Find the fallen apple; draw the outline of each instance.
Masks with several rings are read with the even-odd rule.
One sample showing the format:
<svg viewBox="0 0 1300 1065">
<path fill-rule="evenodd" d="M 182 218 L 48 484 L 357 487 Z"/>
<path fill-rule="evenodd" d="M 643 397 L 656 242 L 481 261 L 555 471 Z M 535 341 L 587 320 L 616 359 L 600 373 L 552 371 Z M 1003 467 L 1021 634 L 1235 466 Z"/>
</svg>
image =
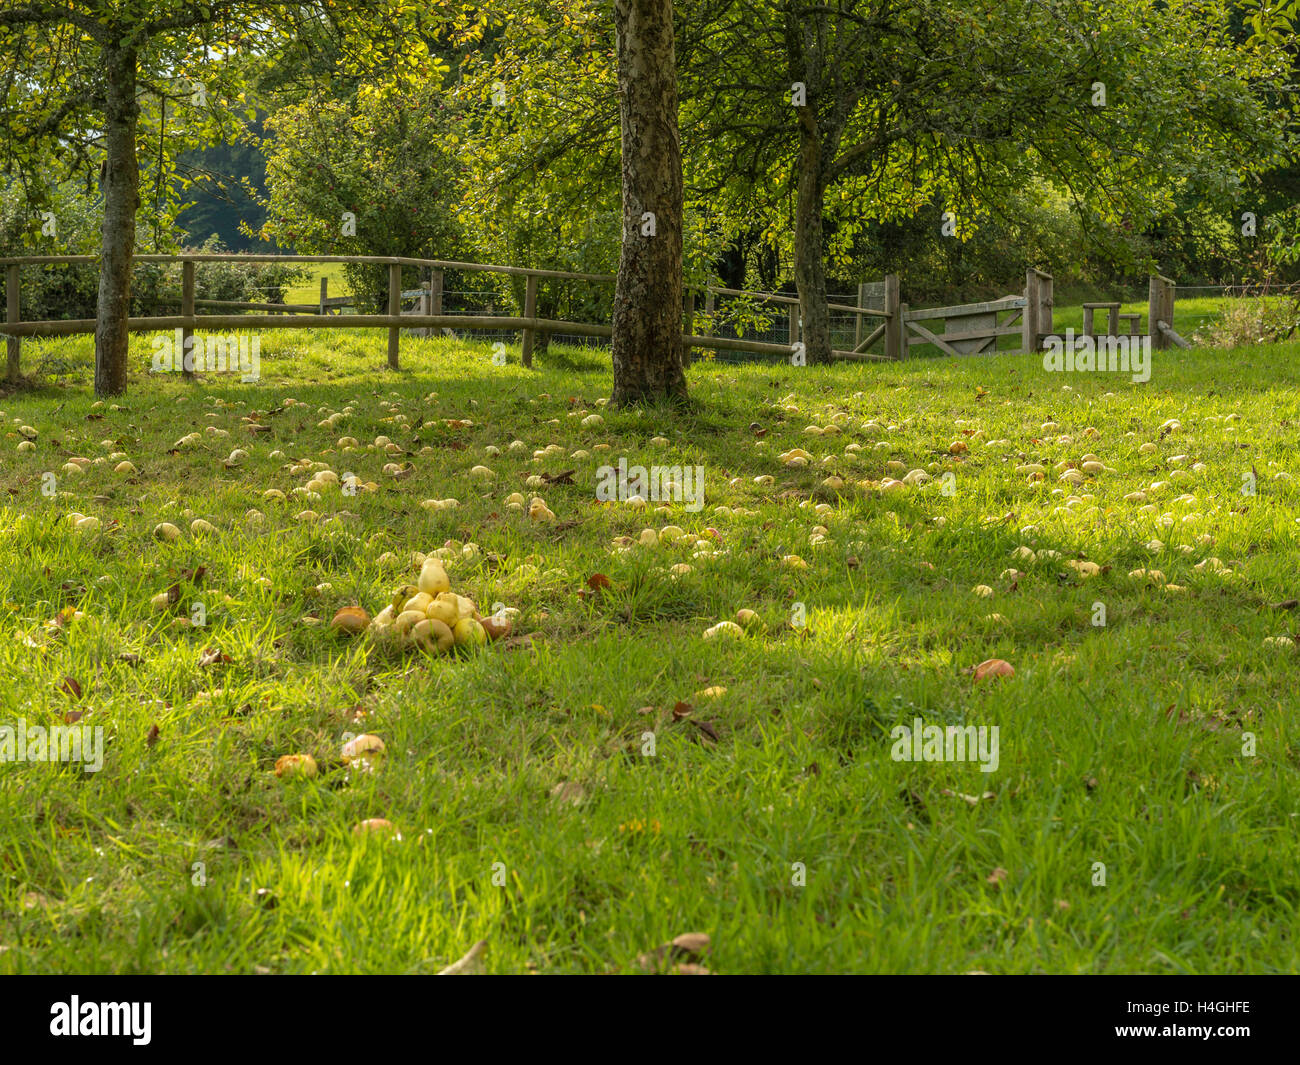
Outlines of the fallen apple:
<svg viewBox="0 0 1300 1065">
<path fill-rule="evenodd" d="M 450 581 L 441 562 L 435 558 L 426 558 L 421 568 L 418 583 L 419 591 L 434 596 L 449 590 L 450 586 Z"/>
<path fill-rule="evenodd" d="M 976 683 L 987 676 L 1013 676 L 1015 672 L 1014 668 L 1006 661 L 999 659 L 988 659 L 974 667 L 973 673 Z"/>
<path fill-rule="evenodd" d="M 362 734 L 349 740 L 343 745 L 341 753 L 343 761 L 349 764 L 356 762 L 370 765 L 382 760 L 385 753 L 385 745 L 382 739 L 376 735 L 370 734 Z"/>
<path fill-rule="evenodd" d="M 472 617 L 462 617 L 455 625 L 453 631 L 454 642 L 457 647 L 467 647 L 474 649 L 481 647 L 486 643 L 487 635 L 483 625 Z"/>
<path fill-rule="evenodd" d="M 495 641 L 509 636 L 512 630 L 512 621 L 508 618 L 496 615 L 483 617 L 480 623 L 489 641 Z"/>
<path fill-rule="evenodd" d="M 293 754 L 282 756 L 276 760 L 274 771 L 276 776 L 282 778 L 312 778 L 317 775 L 318 767 L 314 757 L 309 754 Z"/>
<path fill-rule="evenodd" d="M 366 630 L 372 621 L 366 610 L 358 606 L 347 606 L 338 610 L 334 616 L 331 624 L 334 630 L 350 636 L 356 635 Z"/>
</svg>

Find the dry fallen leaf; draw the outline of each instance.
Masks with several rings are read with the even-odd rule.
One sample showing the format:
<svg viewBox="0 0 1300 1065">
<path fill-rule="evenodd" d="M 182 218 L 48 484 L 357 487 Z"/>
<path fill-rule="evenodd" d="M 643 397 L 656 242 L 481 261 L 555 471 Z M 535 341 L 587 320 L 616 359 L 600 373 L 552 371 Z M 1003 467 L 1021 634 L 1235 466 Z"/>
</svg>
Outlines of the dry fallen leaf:
<svg viewBox="0 0 1300 1065">
<path fill-rule="evenodd" d="M 558 784 L 550 791 L 551 798 L 561 802 L 565 802 L 575 805 L 580 804 L 585 797 L 585 789 L 581 784 L 575 781 L 566 781 Z"/>
<path fill-rule="evenodd" d="M 991 800 L 996 797 L 994 793 L 986 791 L 977 796 L 953 791 L 945 788 L 940 791 L 943 796 L 958 798 L 972 806 L 976 806 L 982 801 Z"/>
<path fill-rule="evenodd" d="M 487 948 L 487 940 L 480 940 L 472 946 L 468 952 L 455 962 L 439 971 L 436 975 L 473 975 L 480 974 L 483 968 L 482 957 Z"/>
<path fill-rule="evenodd" d="M 638 956 L 636 963 L 642 970 L 655 971 L 661 970 L 665 964 L 676 964 L 679 972 L 698 973 L 698 968 L 687 970 L 686 966 L 703 968 L 699 965 L 711 949 L 710 937 L 703 933 L 686 933 L 676 937 L 670 942 Z"/>
</svg>

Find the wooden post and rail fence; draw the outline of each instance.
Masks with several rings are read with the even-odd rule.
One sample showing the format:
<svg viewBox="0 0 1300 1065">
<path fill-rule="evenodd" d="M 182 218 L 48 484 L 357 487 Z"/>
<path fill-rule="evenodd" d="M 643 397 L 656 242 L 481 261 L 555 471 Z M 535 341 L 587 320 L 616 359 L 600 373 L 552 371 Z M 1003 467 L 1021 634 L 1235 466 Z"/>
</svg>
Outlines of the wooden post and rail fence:
<svg viewBox="0 0 1300 1065">
<path fill-rule="evenodd" d="M 442 329 L 520 331 L 522 364 L 531 367 L 537 333 L 610 338 L 611 325 L 537 317 L 538 283 L 542 280 L 613 284 L 616 276 L 404 257 L 372 256 L 291 256 L 194 253 L 173 255 L 141 254 L 136 262 L 181 265 L 180 299 L 164 298 L 158 302 L 180 307 L 180 314 L 128 318 L 131 332 L 181 331 L 186 339 L 197 329 L 300 328 L 387 328 L 389 368 L 399 369 L 399 339 L 403 327 L 431 335 Z M 1021 352 L 1038 351 L 1053 332 L 1052 275 L 1030 268 L 1023 293 L 972 304 L 913 309 L 901 300 L 898 274 L 859 285 L 855 304 L 828 303 L 831 314 L 853 316 L 853 348 L 832 350 L 836 360 L 898 361 L 915 345 L 931 345 L 952 356 L 994 352 L 1001 337 L 1019 335 Z M 327 279 L 321 278 L 320 297 L 316 304 L 280 304 L 195 298 L 195 267 L 197 263 L 234 261 L 306 264 L 355 263 L 387 266 L 388 282 L 386 314 L 343 314 L 352 297 L 329 297 Z M 718 287 L 687 286 L 683 311 L 683 340 L 688 361 L 692 347 L 788 357 L 799 338 L 799 298 Z M 20 319 L 20 270 L 25 267 L 99 263 L 97 255 L 0 258 L 5 276 L 6 310 L 0 330 L 7 338 L 7 380 L 19 380 L 22 337 L 94 334 L 95 319 L 26 321 Z M 444 314 L 444 274 L 449 270 L 522 276 L 525 280 L 523 315 Z M 718 296 L 786 308 L 789 344 L 695 333 L 697 299 L 702 295 L 705 320 L 714 322 Z M 1173 329 L 1174 283 L 1158 274 L 1150 278 L 1148 318 L 1153 347 L 1190 346 Z M 1138 315 L 1119 315 L 1119 303 L 1084 304 L 1084 332 L 1092 336 L 1095 310 L 1108 310 L 1108 327 L 1114 335 L 1123 319 L 1134 336 Z M 430 281 L 418 291 L 401 289 L 402 268 L 428 269 Z M 414 310 L 402 311 L 402 300 L 416 300 Z M 883 351 L 867 351 L 883 339 Z M 198 314 L 203 307 L 219 313 Z"/>
</svg>

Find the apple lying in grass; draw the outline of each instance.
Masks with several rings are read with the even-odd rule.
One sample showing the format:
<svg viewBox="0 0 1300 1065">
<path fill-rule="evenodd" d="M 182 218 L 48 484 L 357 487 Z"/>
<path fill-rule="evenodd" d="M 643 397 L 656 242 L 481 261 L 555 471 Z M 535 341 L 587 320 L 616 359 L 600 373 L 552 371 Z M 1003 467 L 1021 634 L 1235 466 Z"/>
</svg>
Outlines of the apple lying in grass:
<svg viewBox="0 0 1300 1065">
<path fill-rule="evenodd" d="M 483 646 L 487 641 L 487 635 L 483 625 L 472 617 L 464 617 L 457 622 L 452 631 L 454 640 L 456 646 L 472 649 L 476 649 Z"/>
<path fill-rule="evenodd" d="M 349 636 L 355 636 L 366 630 L 371 623 L 371 618 L 365 610 L 358 606 L 347 606 L 337 611 L 332 621 L 332 628 L 336 631 Z"/>
<path fill-rule="evenodd" d="M 313 756 L 309 754 L 293 754 L 282 756 L 276 760 L 274 771 L 276 776 L 282 778 L 314 778 L 318 772 L 318 766 Z"/>
<path fill-rule="evenodd" d="M 433 597 L 446 592 L 450 589 L 450 581 L 441 562 L 435 558 L 426 558 L 421 567 L 418 583 L 418 590 Z"/>
</svg>

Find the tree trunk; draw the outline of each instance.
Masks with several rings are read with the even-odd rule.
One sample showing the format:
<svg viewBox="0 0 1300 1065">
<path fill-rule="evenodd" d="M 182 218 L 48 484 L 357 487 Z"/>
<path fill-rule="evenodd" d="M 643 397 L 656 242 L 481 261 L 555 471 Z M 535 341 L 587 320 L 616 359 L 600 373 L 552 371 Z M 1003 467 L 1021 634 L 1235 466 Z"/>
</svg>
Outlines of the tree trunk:
<svg viewBox="0 0 1300 1065">
<path fill-rule="evenodd" d="M 802 340 L 806 348 L 806 359 L 809 364 L 827 364 L 831 362 L 831 339 L 824 254 L 823 216 L 822 211 L 824 195 L 822 144 L 815 117 L 808 108 L 800 112 L 800 148 L 795 230 L 795 257 L 794 270 L 802 321 Z"/>
<path fill-rule="evenodd" d="M 106 163 L 103 184 L 105 202 L 102 235 L 102 255 L 95 340 L 95 393 L 100 396 L 122 394 L 127 387 L 128 319 L 130 311 L 130 289 L 138 200 L 139 172 L 136 151 L 138 108 L 136 101 L 136 53 L 130 46 L 110 45 L 104 51 L 104 74 L 106 81 Z"/>
<path fill-rule="evenodd" d="M 680 152 L 672 0 L 614 0 L 620 102 L 623 239 L 614 298 L 612 352 L 614 383 L 611 403 L 623 407 L 645 401 L 686 399 L 686 384 L 683 369 L 682 321 L 683 181 Z"/>
</svg>

